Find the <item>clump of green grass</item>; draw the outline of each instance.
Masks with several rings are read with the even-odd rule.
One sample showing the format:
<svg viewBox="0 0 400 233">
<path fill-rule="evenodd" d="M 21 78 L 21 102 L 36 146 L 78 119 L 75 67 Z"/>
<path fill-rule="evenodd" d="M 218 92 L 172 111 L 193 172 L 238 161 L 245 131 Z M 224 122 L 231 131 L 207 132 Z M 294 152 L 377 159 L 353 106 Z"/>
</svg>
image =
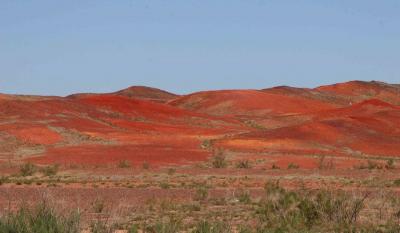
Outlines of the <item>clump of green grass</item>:
<svg viewBox="0 0 400 233">
<path fill-rule="evenodd" d="M 113 230 L 117 230 L 112 226 L 113 225 L 109 226 L 106 221 L 103 221 L 99 219 L 95 221 L 92 221 L 90 224 L 90 232 L 93 233 L 111 233 L 115 231 Z"/>
<path fill-rule="evenodd" d="M 20 208 L 16 213 L 9 213 L 5 215 L 0 218 L 0 232 L 5 233 L 80 233 L 80 218 L 79 213 L 72 213 L 65 216 L 58 213 L 46 203 L 42 203 L 32 209 L 25 207 Z"/>
<path fill-rule="evenodd" d="M 232 229 L 231 225 L 225 222 L 220 221 L 212 222 L 205 220 L 204 220 L 197 223 L 192 233 L 232 233 Z"/>
<path fill-rule="evenodd" d="M 166 220 L 160 220 L 154 224 L 146 227 L 145 231 L 143 232 L 165 233 L 174 233 L 181 232 L 182 228 L 182 221 L 179 219 L 172 217 L 170 217 Z"/>
</svg>

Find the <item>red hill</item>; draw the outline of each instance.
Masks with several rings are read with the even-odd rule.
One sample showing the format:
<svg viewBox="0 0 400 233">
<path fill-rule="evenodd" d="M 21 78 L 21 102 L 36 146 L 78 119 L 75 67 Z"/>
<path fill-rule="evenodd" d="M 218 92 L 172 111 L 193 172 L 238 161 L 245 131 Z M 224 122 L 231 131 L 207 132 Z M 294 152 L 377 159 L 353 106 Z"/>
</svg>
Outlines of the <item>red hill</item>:
<svg viewBox="0 0 400 233">
<path fill-rule="evenodd" d="M 106 164 L 126 160 L 139 164 L 149 160 L 153 165 L 184 164 L 207 160 L 213 149 L 222 148 L 238 155 L 259 156 L 264 153 L 274 156 L 273 161 L 283 163 L 293 159 L 311 169 L 310 159 L 323 155 L 333 156 L 337 158 L 359 159 L 397 157 L 400 150 L 400 127 L 399 86 L 385 83 L 356 81 L 311 89 L 306 88 L 278 87 L 261 90 L 228 90 L 199 92 L 183 96 L 178 96 L 158 89 L 145 87 L 133 87 L 109 94 L 79 94 L 66 97 L 57 97 L 0 95 L 0 161 L 27 160 L 42 164 L 52 163 L 69 164 Z"/>
<path fill-rule="evenodd" d="M 331 85 L 323 86 L 316 88 L 316 90 L 346 98 L 353 103 L 360 102 L 364 100 L 373 99 L 371 98 L 377 99 L 396 105 L 400 105 L 400 89 L 399 85 L 389 84 L 381 82 L 373 81 L 369 82 L 359 81 L 349 81 L 351 82 L 342 83 Z"/>
<path fill-rule="evenodd" d="M 178 95 L 173 94 L 166 91 L 155 88 L 142 86 L 132 86 L 130 87 L 116 92 L 105 94 L 83 93 L 71 95 L 67 97 L 70 98 L 80 98 L 90 96 L 113 95 L 120 96 L 124 96 L 130 98 L 140 99 L 145 100 L 162 103 L 165 103 L 169 101 L 178 97 Z"/>
<path fill-rule="evenodd" d="M 290 95 L 278 93 L 270 93 L 266 91 L 252 90 L 231 90 L 227 91 L 213 91 L 196 93 L 178 98 L 168 103 L 171 105 L 190 110 L 213 115 L 250 116 L 258 116 L 279 115 L 296 114 L 317 111 L 334 108 L 335 105 L 321 101 L 309 98 L 303 98 L 299 95 Z"/>
<path fill-rule="evenodd" d="M 145 100 L 150 100 L 164 103 L 178 97 L 178 95 L 173 94 L 166 91 L 155 88 L 148 87 L 142 86 L 133 86 L 126 89 L 124 89 L 114 93 L 113 94 L 124 96 L 132 98 L 144 99 Z"/>
</svg>

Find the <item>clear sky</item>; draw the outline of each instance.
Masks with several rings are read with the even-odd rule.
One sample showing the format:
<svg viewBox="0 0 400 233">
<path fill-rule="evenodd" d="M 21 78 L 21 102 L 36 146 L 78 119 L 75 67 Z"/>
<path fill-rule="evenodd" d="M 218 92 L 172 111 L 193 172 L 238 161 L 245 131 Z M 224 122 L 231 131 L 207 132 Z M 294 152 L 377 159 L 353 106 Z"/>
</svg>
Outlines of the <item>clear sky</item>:
<svg viewBox="0 0 400 233">
<path fill-rule="evenodd" d="M 0 92 L 7 93 L 64 95 L 79 92 L 102 92 L 113 91 L 133 85 L 147 85 L 178 93 L 185 93 L 209 89 L 263 88 L 277 85 L 287 85 L 309 87 L 351 80 L 378 80 L 400 84 L 400 0 L 188 0 L 67 0 L 63 1 L 45 0 L 0 0 Z"/>
</svg>

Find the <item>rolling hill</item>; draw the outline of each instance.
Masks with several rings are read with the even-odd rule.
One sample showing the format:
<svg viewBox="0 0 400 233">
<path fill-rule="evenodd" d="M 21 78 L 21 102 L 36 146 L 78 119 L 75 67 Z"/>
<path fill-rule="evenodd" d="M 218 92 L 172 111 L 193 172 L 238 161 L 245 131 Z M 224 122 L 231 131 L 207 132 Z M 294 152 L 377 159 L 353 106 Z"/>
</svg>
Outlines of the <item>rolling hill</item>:
<svg viewBox="0 0 400 233">
<path fill-rule="evenodd" d="M 358 160 L 362 159 L 400 157 L 400 89 L 399 85 L 374 82 L 351 81 L 349 82 L 314 88 L 297 88 L 284 86 L 258 90 L 233 90 L 207 91 L 184 95 L 177 95 L 154 88 L 134 86 L 117 92 L 104 94 L 77 94 L 65 97 L 40 96 L 0 95 L 0 160 L 4 163 L 8 161 L 30 161 L 41 164 L 57 163 L 66 165 L 81 164 L 110 164 L 125 160 L 138 164 L 149 162 L 157 166 L 172 164 L 186 164 L 207 161 L 215 149 L 223 149 L 232 157 L 267 155 L 272 156 L 270 161 L 280 163 L 280 159 L 302 161 L 305 168 L 311 167 L 310 158 L 325 156 Z"/>
</svg>

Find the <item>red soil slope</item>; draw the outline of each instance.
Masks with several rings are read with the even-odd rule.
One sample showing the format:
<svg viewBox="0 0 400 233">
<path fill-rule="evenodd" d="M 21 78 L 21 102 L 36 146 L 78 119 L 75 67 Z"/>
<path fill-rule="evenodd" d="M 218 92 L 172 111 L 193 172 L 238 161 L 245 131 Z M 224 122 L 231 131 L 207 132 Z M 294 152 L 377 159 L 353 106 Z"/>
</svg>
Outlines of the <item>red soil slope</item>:
<svg viewBox="0 0 400 233">
<path fill-rule="evenodd" d="M 312 168 L 316 166 L 316 159 L 323 155 L 337 159 L 338 167 L 345 167 L 362 160 L 374 158 L 398 158 L 400 154 L 400 86 L 376 82 L 364 82 L 354 81 L 345 83 L 311 89 L 303 88 L 279 87 L 261 90 L 236 90 L 200 92 L 184 96 L 175 95 L 158 89 L 143 87 L 133 87 L 110 94 L 79 94 L 66 97 L 53 97 L 0 95 L 0 160 L 28 160 L 40 164 L 57 163 L 66 165 L 79 164 L 115 164 L 122 160 L 127 160 L 137 165 L 147 162 L 154 166 L 195 163 L 207 160 L 211 155 L 212 148 L 222 147 L 231 156 L 240 154 L 249 158 L 261 157 L 282 166 L 292 162 L 300 164 L 302 168 Z"/>
<path fill-rule="evenodd" d="M 341 96 L 328 92 L 321 91 L 317 89 L 301 88 L 297 88 L 285 86 L 278 86 L 280 87 L 276 87 L 262 90 L 264 92 L 274 94 L 294 97 L 300 99 L 307 99 L 329 104 L 335 107 L 345 106 L 349 105 L 349 100 L 345 97 L 347 96 Z"/>
<path fill-rule="evenodd" d="M 326 86 L 322 86 L 316 89 L 333 95 L 343 97 L 349 99 L 353 103 L 358 102 L 372 98 L 377 99 L 396 105 L 400 105 L 400 85 L 389 84 L 381 82 L 374 81 L 370 82 L 358 81 L 350 81 L 352 82 L 342 83 Z"/>
<path fill-rule="evenodd" d="M 400 108 L 379 100 L 372 99 L 347 107 L 313 113 L 311 115 L 311 120 L 296 125 L 269 130 L 265 130 L 241 134 L 227 139 L 219 140 L 217 146 L 228 148 L 233 151 L 274 154 L 286 158 L 291 157 L 292 162 L 298 160 L 303 161 L 310 157 L 330 156 L 339 157 L 368 159 L 375 158 L 400 158 Z M 304 164 L 304 167 L 309 167 L 309 164 Z"/>
<path fill-rule="evenodd" d="M 0 119 L 1 145 L 2 151 L 0 155 L 2 159 L 26 159 L 42 163 L 60 163 L 64 164 L 83 163 L 98 164 L 119 162 L 119 160 L 144 161 L 154 162 L 154 165 L 173 163 L 185 163 L 193 161 L 204 160 L 209 153 L 200 147 L 203 139 L 210 137 L 218 137 L 231 132 L 243 132 L 242 127 L 236 120 L 214 117 L 177 108 L 160 103 L 111 94 L 101 95 L 87 95 L 64 98 L 57 97 L 39 98 L 29 98 L 17 96 L 8 96 L 0 101 Z"/>
<path fill-rule="evenodd" d="M 273 93 L 269 93 L 265 91 L 251 90 L 233 90 L 229 91 L 219 91 L 201 92 L 182 97 L 170 102 L 169 104 L 175 106 L 194 111 L 205 113 L 212 115 L 226 115 L 239 116 L 243 115 L 248 116 L 263 116 L 285 114 L 283 115 L 304 113 L 329 109 L 334 108 L 336 105 L 308 98 L 299 98 L 299 96 L 291 96 L 283 94 Z"/>
</svg>

